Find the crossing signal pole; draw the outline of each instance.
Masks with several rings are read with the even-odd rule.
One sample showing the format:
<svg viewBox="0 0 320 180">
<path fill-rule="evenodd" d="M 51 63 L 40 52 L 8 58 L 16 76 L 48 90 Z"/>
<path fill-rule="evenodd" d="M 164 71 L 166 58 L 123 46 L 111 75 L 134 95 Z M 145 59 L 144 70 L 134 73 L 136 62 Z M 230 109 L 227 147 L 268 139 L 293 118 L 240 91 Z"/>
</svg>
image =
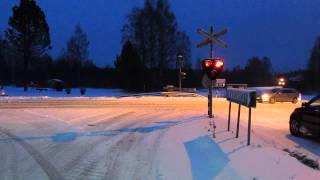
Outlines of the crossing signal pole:
<svg viewBox="0 0 320 180">
<path fill-rule="evenodd" d="M 213 82 L 212 79 L 209 85 L 208 94 L 208 114 L 209 118 L 214 118 L 213 109 L 213 103 L 212 98 L 213 94 L 212 92 L 213 86 Z M 211 40 L 210 45 L 210 57 L 212 60 L 213 56 L 213 43 Z M 213 33 L 213 26 L 211 26 L 210 31 L 211 36 Z"/>
<path fill-rule="evenodd" d="M 218 73 L 216 68 L 220 69 L 218 71 L 221 71 L 224 65 L 224 61 L 216 61 L 218 60 L 213 58 L 213 52 L 214 54 L 213 45 L 215 44 L 221 47 L 226 48 L 227 48 L 227 44 L 217 38 L 227 33 L 227 29 L 225 29 L 219 32 L 215 32 L 213 26 L 211 26 L 210 30 L 210 34 L 202 29 L 198 29 L 197 32 L 201 35 L 205 37 L 205 40 L 198 44 L 196 48 L 201 48 L 210 45 L 210 52 L 209 59 L 211 60 L 206 59 L 202 61 L 202 68 L 206 73 L 210 80 L 208 86 L 208 114 L 209 118 L 214 118 L 212 104 L 212 91 L 213 85 L 215 82 L 216 77 Z M 204 63 L 209 63 L 208 66 L 203 66 L 206 64 Z M 210 70 L 209 74 L 208 70 Z"/>
</svg>

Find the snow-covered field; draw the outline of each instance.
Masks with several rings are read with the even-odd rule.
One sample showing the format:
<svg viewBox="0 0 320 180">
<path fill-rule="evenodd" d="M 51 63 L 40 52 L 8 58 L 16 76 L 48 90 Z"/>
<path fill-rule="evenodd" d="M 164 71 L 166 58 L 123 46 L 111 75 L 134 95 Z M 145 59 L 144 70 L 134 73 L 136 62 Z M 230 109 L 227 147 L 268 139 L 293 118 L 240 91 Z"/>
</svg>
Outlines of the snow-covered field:
<svg viewBox="0 0 320 180">
<path fill-rule="evenodd" d="M 127 179 L 184 180 L 193 179 L 197 180 L 216 179 L 274 179 L 278 180 L 287 179 L 315 180 L 320 179 L 320 171 L 312 169 L 303 164 L 283 150 L 297 151 L 313 159 L 318 160 L 320 156 L 320 144 L 313 140 L 297 138 L 290 135 L 288 129 L 289 114 L 300 104 L 283 103 L 269 104 L 259 104 L 253 111 L 252 144 L 246 147 L 247 133 L 247 109 L 242 109 L 240 137 L 235 139 L 236 113 L 236 105 L 232 106 L 232 115 L 231 132 L 226 132 L 228 103 L 222 98 L 214 99 L 214 107 L 216 130 L 216 138 L 212 138 L 208 119 L 206 115 L 207 101 L 206 97 L 151 97 L 102 98 L 94 99 L 38 99 L 10 101 L 0 99 L 0 179 Z"/>
<path fill-rule="evenodd" d="M 66 94 L 66 92 L 64 91 L 58 92 L 52 89 L 48 88 L 48 89 L 44 91 L 40 91 L 35 88 L 29 88 L 29 91 L 25 92 L 24 92 L 22 87 L 17 88 L 19 87 L 7 86 L 9 87 L 5 87 L 5 89 L 8 95 L 9 99 L 12 99 L 19 98 L 19 99 L 36 97 L 47 98 L 72 98 L 77 97 L 75 98 L 84 97 L 89 97 L 93 98 L 98 97 L 96 98 L 103 97 L 110 97 L 131 96 L 135 94 L 132 94 L 120 89 L 87 88 L 86 91 L 85 95 L 81 95 L 80 93 L 80 89 L 78 88 L 72 88 L 71 90 L 71 94 Z M 213 97 L 225 97 L 227 91 L 223 88 L 213 89 Z M 256 92 L 269 90 L 277 87 L 279 86 L 276 86 L 272 87 L 253 87 L 249 89 L 253 89 L 256 90 L 258 91 Z M 318 94 L 316 93 L 313 93 L 309 94 L 302 94 L 302 99 L 305 100 L 309 100 L 316 96 Z M 209 90 L 205 89 L 199 89 L 197 93 L 198 94 L 202 96 L 207 96 Z M 144 95 L 152 95 L 159 94 L 159 92 L 155 92 L 157 93 L 147 93 Z"/>
<path fill-rule="evenodd" d="M 81 96 L 79 88 L 72 88 L 70 94 L 68 94 L 64 91 L 59 92 L 49 88 L 45 90 L 41 91 L 36 89 L 37 88 L 31 88 L 26 92 L 24 92 L 22 87 L 18 88 L 19 87 L 7 86 L 9 87 L 5 87 L 5 89 L 7 93 L 10 97 L 79 97 Z M 87 88 L 84 97 L 106 97 L 119 96 L 127 94 L 129 94 L 120 89 L 105 89 L 91 88 Z"/>
</svg>

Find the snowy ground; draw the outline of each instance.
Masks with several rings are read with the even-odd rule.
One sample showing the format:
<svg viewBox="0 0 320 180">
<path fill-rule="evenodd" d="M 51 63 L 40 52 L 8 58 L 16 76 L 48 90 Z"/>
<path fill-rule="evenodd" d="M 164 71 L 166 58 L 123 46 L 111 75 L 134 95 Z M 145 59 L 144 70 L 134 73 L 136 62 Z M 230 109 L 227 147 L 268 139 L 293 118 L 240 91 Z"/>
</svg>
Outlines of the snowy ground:
<svg viewBox="0 0 320 180">
<path fill-rule="evenodd" d="M 4 88 L 9 96 L 9 97 L 18 98 L 22 99 L 26 97 L 37 97 L 48 98 L 52 97 L 57 98 L 57 97 L 62 98 L 85 97 L 115 97 L 135 95 L 136 94 L 126 92 L 126 91 L 119 89 L 87 88 L 86 94 L 82 96 L 81 96 L 79 88 L 72 88 L 71 90 L 71 94 L 66 94 L 66 92 L 64 91 L 58 92 L 52 89 L 48 88 L 48 89 L 44 91 L 40 91 L 34 88 L 30 88 L 28 92 L 24 92 L 22 87 L 18 88 L 19 87 L 8 86 Z M 223 88 L 215 88 L 217 89 L 213 89 L 213 97 L 225 97 L 227 91 Z M 249 89 L 253 89 L 259 91 L 266 91 L 280 86 L 274 86 L 270 87 L 252 87 Z M 318 94 L 319 93 L 312 93 L 310 94 L 302 94 L 302 99 L 305 100 L 310 100 Z M 199 89 L 197 93 L 198 94 L 202 96 L 207 96 L 209 90 L 205 89 Z M 152 95 L 159 94 L 159 92 L 155 92 L 157 93 L 147 93 L 144 95 Z"/>
<path fill-rule="evenodd" d="M 217 88 L 219 89 L 213 89 L 213 97 L 225 97 L 226 93 L 226 90 L 222 88 Z M 251 87 L 248 89 L 256 90 L 258 94 L 262 92 L 263 92 L 276 88 L 280 88 L 277 86 L 273 86 L 275 87 Z M 319 92 L 313 92 L 315 93 L 303 94 L 302 93 L 302 97 L 301 95 L 302 100 L 310 100 L 319 94 Z M 208 92 L 208 90 L 206 89 L 200 89 L 198 92 L 198 94 L 203 96 L 207 96 Z"/>
<path fill-rule="evenodd" d="M 283 103 L 269 104 L 258 104 L 258 108 L 253 110 L 253 123 L 252 146 L 246 146 L 247 130 L 247 109 L 242 109 L 240 137 L 235 139 L 235 133 L 236 105 L 233 106 L 231 133 L 226 131 L 227 121 L 227 102 L 223 99 L 214 99 L 215 122 L 217 126 L 215 139 L 211 138 L 213 132 L 208 132 L 209 127 L 209 120 L 206 115 L 207 99 L 203 97 L 126 97 L 128 98 L 64 99 L 18 99 L 9 101 L 5 99 L 0 99 L 0 179 L 127 179 L 184 180 L 193 179 L 197 180 L 216 179 L 275 179 L 279 180 L 286 179 L 316 180 L 320 178 L 320 171 L 309 168 L 283 151 L 284 147 L 292 151 L 298 151 L 313 159 L 320 159 L 320 144 L 313 140 L 292 137 L 288 130 L 288 121 L 290 113 L 300 104 Z"/>
<path fill-rule="evenodd" d="M 19 87 L 7 86 L 9 87 L 5 87 L 5 89 L 7 93 L 10 97 L 38 97 L 42 96 L 43 97 L 77 97 L 81 96 L 80 93 L 80 89 L 78 88 L 72 88 L 71 90 L 71 94 L 66 94 L 66 92 L 64 91 L 58 92 L 54 90 L 49 88 L 45 90 L 41 91 L 36 89 L 37 88 L 29 88 L 29 91 L 25 92 L 24 92 L 22 87 L 18 88 Z M 104 96 L 105 97 L 120 96 L 128 93 L 120 89 L 107 89 L 91 88 L 87 88 L 86 91 L 85 97 L 100 97 Z"/>
</svg>

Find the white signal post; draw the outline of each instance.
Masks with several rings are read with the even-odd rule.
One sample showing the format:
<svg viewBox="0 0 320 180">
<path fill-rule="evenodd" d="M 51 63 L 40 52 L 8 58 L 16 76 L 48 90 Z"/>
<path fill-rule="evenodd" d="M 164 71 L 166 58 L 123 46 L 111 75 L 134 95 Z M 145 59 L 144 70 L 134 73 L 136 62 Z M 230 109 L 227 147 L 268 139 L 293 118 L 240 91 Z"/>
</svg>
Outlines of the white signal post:
<svg viewBox="0 0 320 180">
<path fill-rule="evenodd" d="M 197 47 L 198 48 L 202 48 L 208 45 L 210 45 L 210 57 L 212 60 L 213 56 L 213 45 L 215 44 L 223 48 L 227 48 L 227 44 L 222 41 L 218 39 L 219 37 L 226 34 L 227 33 L 227 29 L 223 29 L 223 30 L 219 32 L 215 32 L 213 26 L 211 26 L 210 31 L 210 33 L 207 32 L 202 29 L 198 29 L 197 32 L 201 35 L 205 37 L 205 40 L 198 44 Z M 214 83 L 211 79 L 208 88 L 208 114 L 209 118 L 213 118 L 214 117 L 212 107 L 212 93 L 213 83 Z"/>
</svg>

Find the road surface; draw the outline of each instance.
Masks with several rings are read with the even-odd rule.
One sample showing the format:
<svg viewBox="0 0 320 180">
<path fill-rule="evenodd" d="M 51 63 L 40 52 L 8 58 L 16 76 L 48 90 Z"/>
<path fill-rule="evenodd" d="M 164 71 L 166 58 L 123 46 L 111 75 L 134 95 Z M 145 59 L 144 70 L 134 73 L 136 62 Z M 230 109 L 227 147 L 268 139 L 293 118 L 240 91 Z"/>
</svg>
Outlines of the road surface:
<svg viewBox="0 0 320 180">
<path fill-rule="evenodd" d="M 314 178 L 319 175 L 318 171 L 309 168 L 292 158 L 282 151 L 283 148 L 296 149 L 314 158 L 320 158 L 319 144 L 311 140 L 299 139 L 290 136 L 288 130 L 288 118 L 293 109 L 300 104 L 278 103 L 274 105 L 264 104 L 259 104 L 257 109 L 253 112 L 253 142 L 251 147 L 245 147 L 246 133 L 246 110 L 243 110 L 243 115 L 241 123 L 240 139 L 234 139 L 234 132 L 226 132 L 227 102 L 222 99 L 214 99 L 215 122 L 217 126 L 216 133 L 217 138 L 213 140 L 220 150 L 212 151 L 214 157 L 216 152 L 226 156 L 226 163 L 217 170 L 212 168 L 213 174 L 208 175 L 203 172 L 203 168 L 199 169 L 192 152 L 197 152 L 197 142 L 206 142 L 203 136 L 211 136 L 210 128 L 208 124 L 209 120 L 206 116 L 207 98 L 199 97 L 178 98 L 152 97 L 84 99 L 27 99 L 19 100 L 13 99 L 0 101 L 0 179 L 51 179 L 55 180 L 90 179 L 142 179 L 204 179 L 208 178 L 227 179 L 273 178 L 294 177 L 305 177 L 305 173 L 312 174 Z M 243 159 L 239 158 L 247 151 L 259 151 L 258 147 L 265 150 L 271 148 L 275 151 L 277 155 L 289 158 L 288 162 L 294 162 L 293 171 L 282 172 L 285 165 L 279 165 L 279 169 L 275 168 L 268 171 L 275 174 L 265 173 L 258 173 L 252 170 L 240 167 Z M 236 110 L 234 108 L 232 127 L 234 131 Z M 301 169 L 301 173 L 295 171 L 294 167 Z M 257 163 L 248 161 L 248 166 Z M 210 164 L 203 163 L 210 170 Z"/>
</svg>

